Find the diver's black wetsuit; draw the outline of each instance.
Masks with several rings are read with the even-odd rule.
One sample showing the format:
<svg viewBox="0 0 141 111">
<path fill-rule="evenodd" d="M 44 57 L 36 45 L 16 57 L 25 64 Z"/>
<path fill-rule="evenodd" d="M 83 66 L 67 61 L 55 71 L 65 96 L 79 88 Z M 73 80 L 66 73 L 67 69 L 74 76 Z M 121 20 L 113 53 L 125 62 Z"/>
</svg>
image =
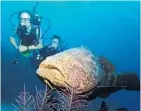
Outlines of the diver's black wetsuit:
<svg viewBox="0 0 141 111">
<path fill-rule="evenodd" d="M 46 59 L 46 57 L 57 54 L 57 53 L 62 52 L 60 50 L 56 49 L 54 49 L 54 48 L 49 45 L 51 44 L 47 45 L 41 49 L 39 50 L 37 50 L 33 52 L 33 55 L 31 59 L 31 66 L 36 69 L 37 69 L 39 65 L 42 61 Z M 37 59 L 37 57 L 39 54 L 39 59 Z"/>
<path fill-rule="evenodd" d="M 47 57 L 58 53 L 62 51 L 59 51 L 61 50 L 55 49 L 49 45 L 48 45 L 44 47 L 39 51 L 40 53 L 40 54 L 43 58 L 44 59 Z"/>
<path fill-rule="evenodd" d="M 21 28 L 17 28 L 17 34 L 21 41 L 21 43 L 20 44 L 25 46 L 36 45 L 37 45 L 38 40 L 40 36 L 40 32 L 37 36 L 36 31 L 38 30 L 39 33 L 40 31 L 40 28 L 39 27 L 33 26 L 32 27 L 31 32 L 28 34 L 26 34 L 25 30 L 20 27 Z"/>
</svg>

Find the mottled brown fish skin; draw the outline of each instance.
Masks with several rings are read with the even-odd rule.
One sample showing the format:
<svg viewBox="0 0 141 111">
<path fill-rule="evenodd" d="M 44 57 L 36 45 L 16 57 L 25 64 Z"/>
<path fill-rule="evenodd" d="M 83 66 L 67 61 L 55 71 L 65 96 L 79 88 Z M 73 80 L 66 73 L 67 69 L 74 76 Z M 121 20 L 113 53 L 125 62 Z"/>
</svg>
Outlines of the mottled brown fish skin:
<svg viewBox="0 0 141 111">
<path fill-rule="evenodd" d="M 65 87 L 71 87 L 75 89 L 77 93 L 81 93 L 86 92 L 96 86 L 98 82 L 97 80 L 98 70 L 99 70 L 98 67 L 96 60 L 97 59 L 90 51 L 85 48 L 81 47 L 77 47 L 79 48 L 73 48 L 57 54 L 46 58 L 40 65 L 37 71 L 37 74 L 43 78 L 44 78 L 45 81 L 48 80 L 53 84 L 60 88 Z"/>
</svg>

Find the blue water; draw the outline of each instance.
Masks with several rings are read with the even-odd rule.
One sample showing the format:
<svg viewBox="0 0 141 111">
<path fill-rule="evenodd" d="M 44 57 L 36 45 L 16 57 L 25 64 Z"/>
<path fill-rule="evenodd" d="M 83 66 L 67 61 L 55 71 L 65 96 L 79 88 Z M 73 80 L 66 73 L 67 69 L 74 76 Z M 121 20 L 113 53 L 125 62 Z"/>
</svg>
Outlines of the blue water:
<svg viewBox="0 0 141 111">
<path fill-rule="evenodd" d="M 40 2 L 38 6 L 38 13 L 43 16 L 47 17 L 51 22 L 51 28 L 46 37 L 50 37 L 55 34 L 61 35 L 62 39 L 68 42 L 68 48 L 75 47 L 83 45 L 89 48 L 91 51 L 99 56 L 104 56 L 111 60 L 115 66 L 117 72 L 136 72 L 139 76 L 140 72 L 140 38 L 140 4 L 139 2 Z M 1 111 L 11 111 L 11 104 L 16 96 L 23 90 L 23 84 L 26 84 L 26 90 L 30 92 L 34 92 L 35 90 L 34 84 L 38 86 L 38 88 L 43 88 L 44 86 L 41 81 L 39 81 L 36 75 L 28 64 L 26 67 L 23 63 L 25 60 L 21 56 L 21 61 L 18 66 L 14 66 L 12 62 L 13 59 L 16 55 L 16 51 L 9 41 L 9 37 L 13 35 L 13 28 L 9 21 L 10 15 L 16 11 L 27 10 L 31 10 L 35 2 L 2 2 L 2 106 L 7 108 Z M 111 107 L 116 108 L 121 107 L 125 107 L 132 111 L 139 111 L 140 107 L 140 97 L 139 92 L 131 91 L 120 91 L 113 94 L 104 101 Z M 102 99 L 96 99 L 91 102 L 93 108 L 100 106 Z M 43 32 L 48 26 L 48 24 L 45 20 L 42 24 Z M 18 20 L 15 16 L 13 22 L 16 24 Z"/>
</svg>

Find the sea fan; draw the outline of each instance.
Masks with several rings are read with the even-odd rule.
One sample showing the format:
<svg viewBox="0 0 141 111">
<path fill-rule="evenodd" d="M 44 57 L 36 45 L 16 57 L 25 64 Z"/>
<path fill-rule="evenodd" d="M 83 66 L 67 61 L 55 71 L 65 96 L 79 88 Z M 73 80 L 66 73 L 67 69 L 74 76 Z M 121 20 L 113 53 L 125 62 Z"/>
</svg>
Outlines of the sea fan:
<svg viewBox="0 0 141 111">
<path fill-rule="evenodd" d="M 88 102 L 84 99 L 88 96 L 84 95 L 76 94 L 75 90 L 72 88 L 64 89 L 60 91 L 56 90 L 52 91 L 53 90 L 48 90 L 46 85 L 46 87 L 45 90 L 38 90 L 36 86 L 35 85 L 36 92 L 35 97 L 28 92 L 25 91 L 25 84 L 24 87 L 24 91 L 19 94 L 18 99 L 15 99 L 17 106 L 15 104 L 11 104 L 14 106 L 16 110 L 14 111 L 87 111 L 88 106 Z"/>
<path fill-rule="evenodd" d="M 38 90 L 36 86 L 35 85 L 36 90 L 35 103 L 35 111 L 45 111 L 45 108 L 46 110 L 49 104 L 47 103 L 49 99 L 51 97 L 50 93 L 51 94 L 50 90 L 49 92 L 47 92 L 47 88 L 46 86 L 45 90 Z"/>
<path fill-rule="evenodd" d="M 29 92 L 26 92 L 25 87 L 25 83 L 24 86 L 24 90 L 22 93 L 21 91 L 19 95 L 15 100 L 17 104 L 18 105 L 16 105 L 12 103 L 12 104 L 15 108 L 15 110 L 13 111 L 33 111 L 33 110 L 35 106 L 34 96 L 33 98 L 32 94 L 31 96 Z"/>
<path fill-rule="evenodd" d="M 60 100 L 57 99 L 57 95 L 54 93 L 58 91 L 55 91 L 49 90 L 48 91 L 47 86 L 46 86 L 45 90 L 37 90 L 37 88 L 35 85 L 36 90 L 35 105 L 35 111 L 60 111 L 59 107 L 60 109 L 61 107 L 58 101 Z"/>
<path fill-rule="evenodd" d="M 35 107 L 35 111 L 87 111 L 88 109 L 88 102 L 84 99 L 87 98 L 87 95 L 78 95 L 76 94 L 74 89 L 72 88 L 64 89 L 60 91 L 56 90 L 55 91 L 49 90 L 48 91 L 46 86 L 46 90 L 40 90 L 38 91 L 36 87 L 36 97 L 35 102 L 36 100 L 35 104 L 36 103 Z"/>
<path fill-rule="evenodd" d="M 63 111 L 87 111 L 88 106 L 88 102 L 85 100 L 87 97 L 87 95 L 82 95 L 78 94 L 80 95 L 76 94 L 76 93 L 74 88 L 69 88 L 67 89 L 63 89 L 62 91 L 58 91 L 56 92 L 58 96 L 58 101 L 59 99 L 58 103 L 62 106 Z"/>
</svg>

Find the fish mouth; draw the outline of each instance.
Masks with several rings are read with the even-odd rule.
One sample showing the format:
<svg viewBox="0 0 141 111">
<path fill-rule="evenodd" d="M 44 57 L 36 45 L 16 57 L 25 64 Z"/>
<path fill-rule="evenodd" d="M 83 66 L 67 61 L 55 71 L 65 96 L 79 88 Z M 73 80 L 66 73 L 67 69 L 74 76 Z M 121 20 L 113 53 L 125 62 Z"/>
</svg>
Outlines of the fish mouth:
<svg viewBox="0 0 141 111">
<path fill-rule="evenodd" d="M 63 74 L 59 68 L 54 65 L 50 64 L 40 64 L 40 67 L 44 69 L 46 69 L 50 72 L 51 71 L 52 72 L 57 71 L 56 74 L 58 71 L 58 75 L 59 74 L 63 77 L 65 78 L 64 74 Z M 55 84 L 53 84 L 51 80 L 43 76 L 42 76 L 39 74 L 43 79 L 45 83 L 47 83 L 51 89 L 54 89 Z M 55 78 L 53 79 L 57 80 L 59 79 Z M 40 71 L 40 68 L 39 69 Z M 53 76 L 52 75 L 52 77 L 53 77 Z"/>
<path fill-rule="evenodd" d="M 59 72 L 64 78 L 65 76 L 64 75 L 59 68 L 54 65 L 50 64 L 45 65 L 43 64 L 42 63 L 42 68 L 44 68 L 50 70 L 55 70 Z"/>
<path fill-rule="evenodd" d="M 56 70 L 58 73 L 59 71 L 59 74 L 63 75 L 61 76 L 65 78 L 64 74 L 62 73 L 60 69 L 56 66 L 51 64 L 41 64 L 41 67 L 46 69 L 49 70 L 53 70 L 51 71 Z M 52 87 L 57 86 L 51 82 L 52 81 L 46 78 L 42 78 L 45 80 L 43 81 L 46 81 L 49 86 Z M 63 82 L 68 86 L 71 87 L 67 82 L 67 81 L 64 80 Z M 55 79 L 61 82 L 63 80 L 60 80 L 56 78 Z"/>
</svg>

